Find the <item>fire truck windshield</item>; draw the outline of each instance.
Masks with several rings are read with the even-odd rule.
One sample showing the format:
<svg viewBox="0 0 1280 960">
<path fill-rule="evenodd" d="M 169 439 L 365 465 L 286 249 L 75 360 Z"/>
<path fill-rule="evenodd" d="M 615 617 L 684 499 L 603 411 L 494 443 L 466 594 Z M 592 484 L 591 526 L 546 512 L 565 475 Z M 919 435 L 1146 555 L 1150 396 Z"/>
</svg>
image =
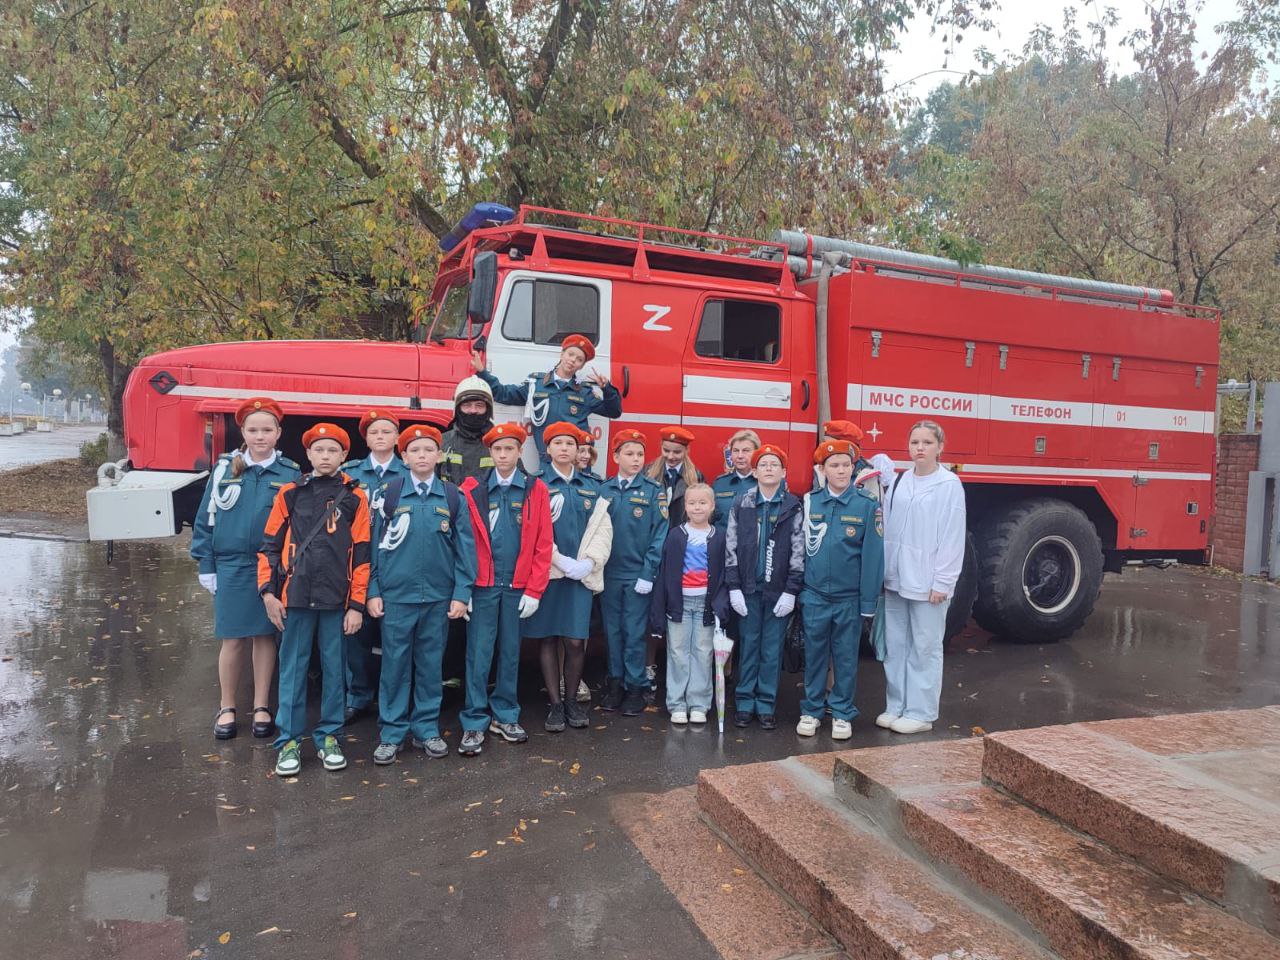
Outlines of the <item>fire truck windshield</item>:
<svg viewBox="0 0 1280 960">
<path fill-rule="evenodd" d="M 448 289 L 432 324 L 430 339 L 437 341 L 452 338 L 465 338 L 467 334 L 467 318 L 468 284 L 458 284 Z"/>
</svg>

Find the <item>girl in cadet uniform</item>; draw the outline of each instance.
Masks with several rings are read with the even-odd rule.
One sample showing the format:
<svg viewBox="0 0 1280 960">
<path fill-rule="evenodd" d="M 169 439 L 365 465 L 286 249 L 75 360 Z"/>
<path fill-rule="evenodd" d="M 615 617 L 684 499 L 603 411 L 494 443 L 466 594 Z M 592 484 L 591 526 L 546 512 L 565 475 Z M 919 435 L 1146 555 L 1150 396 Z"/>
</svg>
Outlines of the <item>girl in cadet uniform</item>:
<svg viewBox="0 0 1280 960">
<path fill-rule="evenodd" d="M 751 460 L 759 485 L 740 495 L 731 510 L 726 535 L 726 582 L 731 606 L 739 617 L 739 671 L 735 697 L 734 726 L 746 728 L 757 715 L 762 729 L 775 729 L 775 706 L 783 641 L 804 577 L 804 546 L 802 505 L 798 498 L 785 489 L 786 455 L 780 448 L 767 444 L 755 452 Z"/>
<path fill-rule="evenodd" d="M 598 482 L 602 481 L 601 475 L 594 470 L 598 457 L 598 452 L 595 447 L 595 437 L 590 433 L 584 430 L 577 451 L 576 467 L 583 474 Z"/>
<path fill-rule="evenodd" d="M 573 695 L 562 697 L 561 690 L 576 691 L 581 679 L 590 620 L 593 594 L 603 588 L 603 570 L 609 555 L 612 533 L 607 504 L 599 495 L 600 485 L 579 473 L 574 466 L 580 432 L 571 422 L 549 423 L 544 432 L 550 462 L 540 476 L 548 488 L 554 540 L 549 583 L 536 612 L 522 622 L 522 636 L 541 640 L 540 660 L 550 706 L 544 727 L 548 732 L 562 732 L 566 725 L 581 729 L 588 725 L 587 715 Z M 562 640 L 566 657 L 562 674 L 559 655 Z"/>
<path fill-rule="evenodd" d="M 727 527 L 731 510 L 741 495 L 756 485 L 756 480 L 752 470 L 752 456 L 761 446 L 760 438 L 755 431 L 748 429 L 737 430 L 730 438 L 728 444 L 730 468 L 714 480 L 712 484 L 716 499 L 715 524 L 723 532 Z"/>
<path fill-rule="evenodd" d="M 394 481 L 398 488 L 409 471 L 395 452 L 401 424 L 396 414 L 386 409 L 370 409 L 361 417 L 358 427 L 370 450 L 369 457 L 344 463 L 341 469 L 356 481 L 369 499 L 371 516 L 381 511 L 384 486 Z M 346 661 L 347 695 L 346 722 L 350 722 L 371 711 L 378 687 L 378 660 L 372 651 L 379 646 L 380 630 L 379 621 L 367 616 L 359 632 L 346 637 Z"/>
<path fill-rule="evenodd" d="M 886 496 L 885 575 L 886 710 L 876 720 L 877 725 L 904 735 L 930 731 L 938 715 L 943 667 L 943 648 L 947 610 L 963 567 L 966 535 L 966 502 L 961 482 L 954 473 L 938 464 L 944 442 L 943 428 L 933 421 L 921 420 L 911 428 L 908 446 L 914 468 L 895 477 Z"/>
<path fill-rule="evenodd" d="M 814 736 L 825 707 L 831 707 L 833 739 L 842 740 L 851 738 L 851 722 L 857 714 L 854 699 L 861 618 L 873 618 L 882 584 L 884 567 L 882 515 L 876 502 L 856 489 L 851 482 L 857 451 L 850 441 L 833 440 L 820 443 L 814 454 L 814 463 L 824 467 L 826 485 L 822 490 L 805 495 L 803 508 L 806 561 L 801 599 L 805 641 L 804 696 L 797 731 L 800 736 Z M 826 686 L 828 662 L 834 665 L 834 683 L 829 694 Z"/>
<path fill-rule="evenodd" d="M 434 476 L 443 441 L 437 427 L 415 423 L 400 433 L 399 446 L 410 472 L 396 497 L 386 486 L 382 507 L 374 517 L 369 592 L 369 615 L 382 618 L 383 663 L 379 699 L 380 741 L 373 758 L 376 765 L 393 763 L 407 736 L 432 759 L 446 756 L 449 749 L 439 731 L 444 645 L 449 622 L 465 616 L 476 577 L 476 549 L 469 512 L 457 487 Z"/>
<path fill-rule="evenodd" d="M 684 497 L 687 488 L 703 481 L 703 476 L 689 457 L 689 447 L 696 438 L 692 432 L 680 425 L 667 425 L 660 429 L 660 455 L 649 464 L 644 474 L 664 488 L 667 502 L 669 526 L 673 528 L 685 521 Z M 651 633 L 646 644 L 646 674 L 648 689 L 645 694 L 646 703 L 655 703 L 658 687 L 656 654 L 659 636 Z"/>
<path fill-rule="evenodd" d="M 473 351 L 472 366 L 478 376 L 488 384 L 497 403 L 523 407 L 542 463 L 548 460 L 545 426 L 565 421 L 580 429 L 587 429 L 590 414 L 615 419 L 622 415 L 622 397 L 605 375 L 594 370 L 580 381 L 578 374 L 595 356 L 595 347 L 588 338 L 579 334 L 570 334 L 563 339 L 561 355 L 555 368 L 545 373 L 532 372 L 522 384 L 505 385 L 485 369 L 485 360 L 479 352 Z"/>
<path fill-rule="evenodd" d="M 252 651 L 254 686 L 253 736 L 265 739 L 274 733 L 269 701 L 276 660 L 276 631 L 257 596 L 257 553 L 276 492 L 299 476 L 299 465 L 274 449 L 281 435 L 282 409 L 273 399 L 259 396 L 243 402 L 234 415 L 245 441 L 239 450 L 218 457 L 194 522 L 190 554 L 199 564 L 199 583 L 214 595 L 215 635 L 221 642 L 218 670 L 221 693 L 220 708 L 215 718 L 214 733 L 219 740 L 237 736 L 236 697 L 247 649 Z"/>
<path fill-rule="evenodd" d="M 656 580 L 664 542 L 668 532 L 665 492 L 657 482 L 642 474 L 646 442 L 643 432 L 626 428 L 613 434 L 613 457 L 618 467 L 617 474 L 602 485 L 602 496 L 608 500 L 613 532 L 613 542 L 601 598 L 603 619 L 608 645 L 608 689 L 601 708 L 607 712 L 621 710 L 624 716 L 636 716 L 644 711 L 644 691 L 649 687 L 644 671 L 650 593 Z"/>
</svg>

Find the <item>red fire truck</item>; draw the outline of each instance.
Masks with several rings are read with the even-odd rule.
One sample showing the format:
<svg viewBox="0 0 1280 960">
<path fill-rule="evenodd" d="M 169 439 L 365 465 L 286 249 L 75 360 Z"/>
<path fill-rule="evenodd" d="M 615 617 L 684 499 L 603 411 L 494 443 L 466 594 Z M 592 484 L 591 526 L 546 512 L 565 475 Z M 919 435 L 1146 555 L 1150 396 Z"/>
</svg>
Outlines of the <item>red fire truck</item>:
<svg viewBox="0 0 1280 960">
<path fill-rule="evenodd" d="M 154 354 L 137 365 L 125 393 L 126 462 L 104 466 L 99 488 L 89 492 L 91 537 L 105 540 L 176 534 L 192 518 L 211 459 L 241 442 L 231 413 L 242 398 L 263 393 L 279 400 L 288 412 L 283 447 L 301 460 L 299 437 L 308 424 L 324 417 L 352 428 L 367 407 L 397 407 L 403 419 L 445 423 L 452 414 L 452 393 L 477 347 L 500 380 L 511 384 L 554 365 L 563 336 L 580 332 L 597 344 L 593 367 L 611 378 L 623 395 L 623 418 L 595 424 L 605 450 L 610 429 L 681 422 L 697 433 L 693 461 L 710 477 L 724 469 L 726 438 L 744 425 L 791 452 L 791 488 L 807 491 L 818 424 L 830 417 L 853 419 L 867 432 L 866 456 L 883 451 L 905 467 L 905 436 L 916 419 L 933 418 L 947 430 L 944 459 L 965 482 L 972 550 L 952 612 L 952 630 L 970 616 L 997 633 L 1027 640 L 1059 639 L 1077 629 L 1093 608 L 1104 573 L 1131 562 L 1204 561 L 1212 493 L 1219 318 L 1215 311 L 1178 304 L 1167 291 L 981 266 L 786 231 L 760 241 L 535 208 L 481 205 L 446 242 L 428 318 L 412 342 L 278 341 L 210 344 Z M 523 410 L 498 408 L 497 418 L 521 418 Z"/>
</svg>

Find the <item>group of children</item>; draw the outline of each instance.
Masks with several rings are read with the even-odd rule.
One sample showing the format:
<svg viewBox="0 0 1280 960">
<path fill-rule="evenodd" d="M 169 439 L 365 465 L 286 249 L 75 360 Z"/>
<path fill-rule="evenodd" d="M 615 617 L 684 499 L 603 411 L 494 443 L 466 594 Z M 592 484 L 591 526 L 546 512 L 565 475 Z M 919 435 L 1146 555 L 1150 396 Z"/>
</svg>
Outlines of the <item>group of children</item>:
<svg viewBox="0 0 1280 960">
<path fill-rule="evenodd" d="M 313 646 L 319 651 L 322 694 L 313 740 L 324 768 L 338 771 L 347 765 L 338 736 L 351 709 L 377 705 L 379 735 L 373 762 L 392 764 L 407 742 L 438 759 L 450 751 L 440 731 L 443 656 L 449 621 L 466 620 L 465 692 L 459 753 L 479 754 L 488 733 L 515 744 L 526 740 L 516 693 L 522 640 L 536 640 L 549 706 L 543 728 L 553 733 L 589 725 L 577 697 L 596 595 L 607 640 L 607 682 L 600 709 L 638 716 L 652 687 L 653 632 L 666 633 L 666 703 L 673 725 L 705 723 L 712 706 L 712 638 L 717 622 L 739 642 L 734 723 L 773 729 L 784 634 L 799 608 L 806 638 L 805 694 L 797 733 L 812 737 L 829 709 L 834 739 L 850 737 L 861 618 L 873 616 L 883 577 L 883 533 L 879 503 L 854 480 L 860 451 L 831 424 L 812 457 L 821 481 L 802 499 L 786 490 L 787 453 L 744 429 L 730 439 L 731 469 L 708 486 L 687 457 L 693 434 L 682 426 L 662 427 L 656 458 L 643 431 L 620 428 L 609 437 L 616 473 L 604 482 L 582 466 L 592 437 L 567 420 L 548 423 L 537 433 L 544 466 L 535 476 L 519 464 L 528 433 L 519 423 L 496 424 L 482 437 L 492 463 L 457 486 L 438 477 L 442 434 L 430 424 L 401 425 L 394 412 L 370 409 L 360 421 L 370 457 L 344 464 L 351 445 L 346 431 L 333 423 L 317 423 L 302 435 L 310 472 L 274 452 L 284 412 L 269 397 L 246 400 L 236 414 L 246 445 L 216 463 L 198 516 L 192 551 L 214 600 L 223 696 L 214 735 L 235 736 L 235 679 L 248 638 L 253 638 L 256 703 L 267 703 L 274 632 L 279 632 L 279 706 L 273 724 L 266 707 L 255 707 L 253 734 L 275 737 L 278 776 L 294 776 L 302 766 L 308 668 Z M 374 642 L 381 646 L 381 671 L 371 661 Z"/>
</svg>

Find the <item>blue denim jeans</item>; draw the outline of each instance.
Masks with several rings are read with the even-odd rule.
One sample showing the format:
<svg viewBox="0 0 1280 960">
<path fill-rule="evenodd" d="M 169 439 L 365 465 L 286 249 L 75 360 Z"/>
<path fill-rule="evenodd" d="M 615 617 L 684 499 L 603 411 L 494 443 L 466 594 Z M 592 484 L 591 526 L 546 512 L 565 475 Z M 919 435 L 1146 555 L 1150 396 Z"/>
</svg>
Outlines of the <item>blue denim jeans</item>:
<svg viewBox="0 0 1280 960">
<path fill-rule="evenodd" d="M 684 596 L 682 622 L 667 622 L 667 652 L 666 701 L 668 711 L 711 710 L 713 698 L 713 627 L 702 623 L 707 600 L 706 595 Z"/>
</svg>

